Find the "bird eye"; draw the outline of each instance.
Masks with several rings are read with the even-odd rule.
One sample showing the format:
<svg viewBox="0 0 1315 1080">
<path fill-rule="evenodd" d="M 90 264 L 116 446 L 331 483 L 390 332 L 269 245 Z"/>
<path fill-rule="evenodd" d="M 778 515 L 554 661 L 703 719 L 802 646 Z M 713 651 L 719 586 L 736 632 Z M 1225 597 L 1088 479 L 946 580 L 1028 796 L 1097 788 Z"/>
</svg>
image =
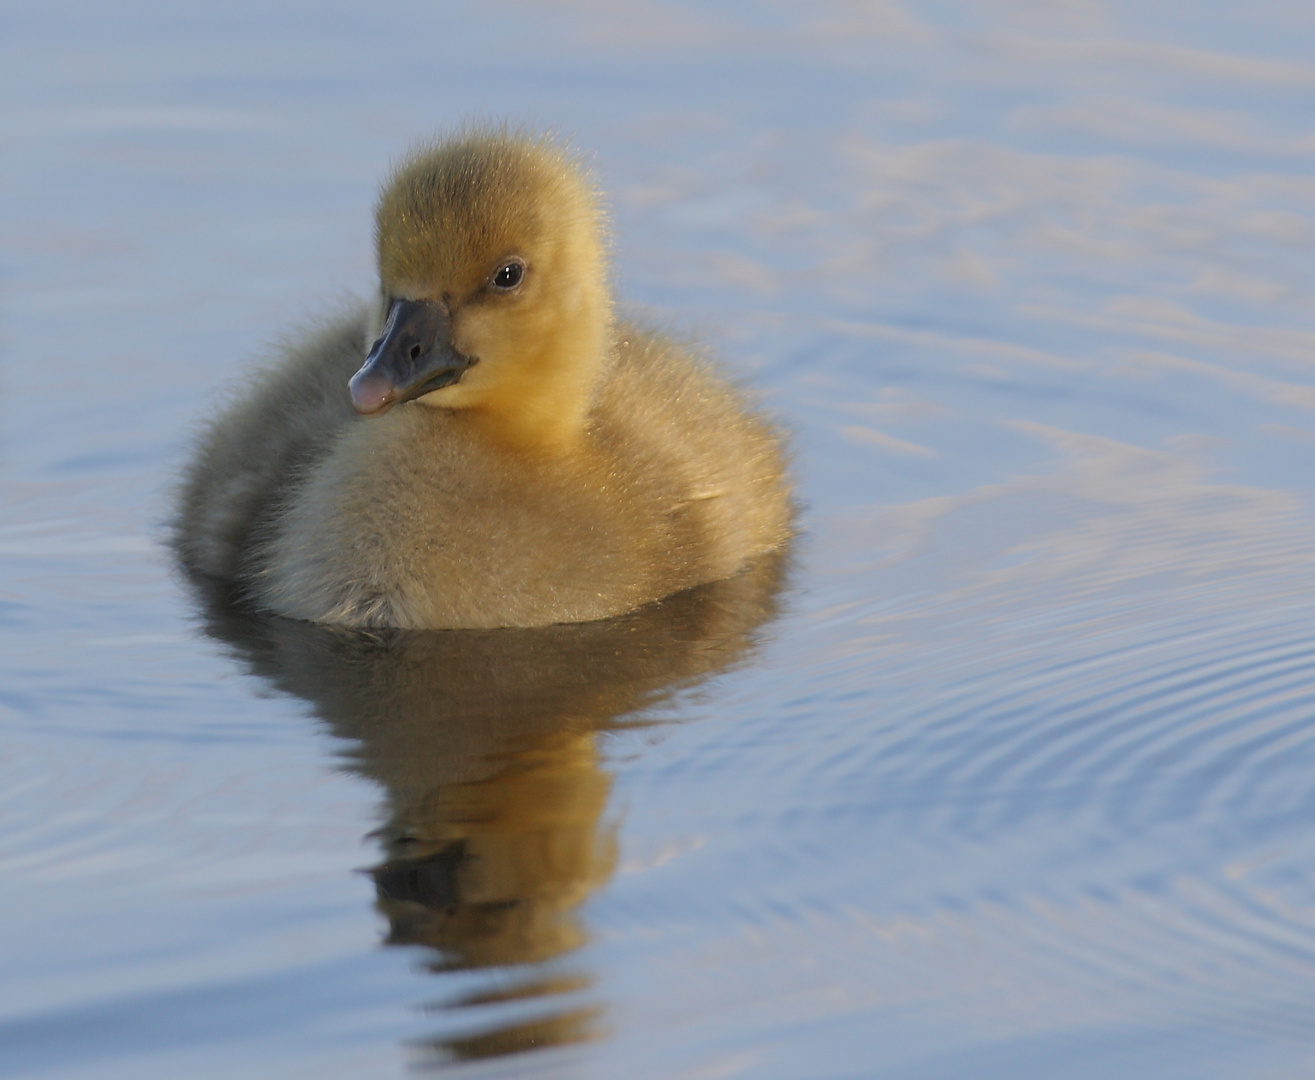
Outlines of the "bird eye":
<svg viewBox="0 0 1315 1080">
<path fill-rule="evenodd" d="M 519 285 L 523 278 L 525 270 L 524 265 L 518 261 L 512 261 L 502 266 L 495 274 L 492 280 L 493 287 L 502 290 L 510 290 Z"/>
</svg>

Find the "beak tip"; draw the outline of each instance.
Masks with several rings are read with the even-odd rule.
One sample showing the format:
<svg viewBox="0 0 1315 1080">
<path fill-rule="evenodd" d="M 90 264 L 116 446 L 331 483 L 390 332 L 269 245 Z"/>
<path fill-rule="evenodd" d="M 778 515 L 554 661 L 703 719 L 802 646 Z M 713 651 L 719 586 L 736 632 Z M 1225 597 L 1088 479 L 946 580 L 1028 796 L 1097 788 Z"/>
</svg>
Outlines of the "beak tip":
<svg viewBox="0 0 1315 1080">
<path fill-rule="evenodd" d="M 396 389 L 390 381 L 371 372 L 363 370 L 355 375 L 348 383 L 353 407 L 357 413 L 366 416 L 379 415 L 386 411 L 396 400 Z"/>
</svg>

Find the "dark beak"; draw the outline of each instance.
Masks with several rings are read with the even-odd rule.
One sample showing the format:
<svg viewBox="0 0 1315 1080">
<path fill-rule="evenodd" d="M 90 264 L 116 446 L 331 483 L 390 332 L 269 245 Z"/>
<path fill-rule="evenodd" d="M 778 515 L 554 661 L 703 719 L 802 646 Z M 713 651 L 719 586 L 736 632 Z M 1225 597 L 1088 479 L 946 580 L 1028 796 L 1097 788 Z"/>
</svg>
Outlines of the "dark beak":
<svg viewBox="0 0 1315 1080">
<path fill-rule="evenodd" d="M 364 363 L 349 382 L 353 406 L 362 415 L 380 415 L 396 404 L 411 400 L 458 381 L 475 360 L 456 351 L 451 342 L 451 325 L 447 310 L 443 304 L 424 300 L 398 300 L 393 302 L 382 335 L 374 344 Z"/>
</svg>

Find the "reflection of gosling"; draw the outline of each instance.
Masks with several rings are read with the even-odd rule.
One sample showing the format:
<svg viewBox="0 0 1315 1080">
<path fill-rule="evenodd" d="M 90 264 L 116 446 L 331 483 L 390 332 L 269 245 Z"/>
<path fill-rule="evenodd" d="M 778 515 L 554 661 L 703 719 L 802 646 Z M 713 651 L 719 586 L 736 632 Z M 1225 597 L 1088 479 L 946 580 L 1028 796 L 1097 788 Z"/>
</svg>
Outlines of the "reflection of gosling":
<svg viewBox="0 0 1315 1080">
<path fill-rule="evenodd" d="M 556 144 L 494 132 L 474 132 L 414 154 L 386 185 L 376 214 L 380 296 L 370 310 L 349 315 L 293 349 L 210 429 L 187 476 L 176 534 L 181 560 L 193 572 L 232 583 L 251 603 L 296 618 L 358 626 L 443 627 L 532 626 L 606 618 L 695 585 L 731 576 L 754 556 L 780 547 L 789 534 L 791 512 L 777 437 L 734 391 L 679 345 L 623 324 L 613 324 L 597 197 L 575 162 Z"/>
<path fill-rule="evenodd" d="M 579 946 L 583 935 L 570 914 L 611 872 L 616 852 L 610 835 L 597 830 L 609 789 L 609 778 L 599 769 L 592 733 L 575 732 L 552 735 L 514 754 L 500 771 L 486 779 L 438 788 L 389 826 L 393 859 L 375 871 L 382 906 L 393 922 L 393 941 L 428 944 L 445 952 L 454 966 L 467 967 L 538 962 Z"/>
<path fill-rule="evenodd" d="M 612 873 L 616 847 L 605 817 L 610 778 L 601 765 L 596 732 L 645 709 L 660 708 L 676 693 L 747 658 L 763 623 L 773 615 L 783 567 L 779 556 L 752 561 L 745 571 L 613 619 L 519 630 L 361 632 L 266 616 L 229 605 L 223 592 L 202 588 L 207 631 L 242 657 L 249 671 L 278 691 L 302 698 L 340 744 L 345 766 L 382 786 L 387 796 L 379 832 L 385 859 L 373 872 L 393 944 L 426 944 L 441 951 L 439 966 L 472 968 L 533 963 L 567 953 L 585 939 L 574 909 Z M 563 992 L 557 972 L 534 984 L 545 994 Z M 534 1039 L 549 1038 L 536 1026 Z"/>
</svg>

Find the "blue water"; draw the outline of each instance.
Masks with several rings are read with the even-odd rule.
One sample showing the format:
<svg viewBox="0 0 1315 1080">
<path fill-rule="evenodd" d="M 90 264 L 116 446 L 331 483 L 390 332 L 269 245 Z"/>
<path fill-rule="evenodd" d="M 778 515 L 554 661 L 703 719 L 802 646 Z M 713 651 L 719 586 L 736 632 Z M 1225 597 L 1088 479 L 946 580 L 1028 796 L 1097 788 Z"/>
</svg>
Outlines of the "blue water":
<svg viewBox="0 0 1315 1080">
<path fill-rule="evenodd" d="M 509 1076 L 679 1078 L 1299 1078 L 1315 1072 L 1315 68 L 1315 9 L 1303 3 L 910 2 L 669 4 L 616 4 L 3 5 L 0 18 L 0 1076 L 48 1078 Z M 608 628 L 365 642 L 223 610 L 176 576 L 163 542 L 171 489 L 199 420 L 279 341 L 372 287 L 370 212 L 378 183 L 408 144 L 473 117 L 505 118 L 565 134 L 587 152 L 610 202 L 617 288 L 648 319 L 706 340 L 790 432 L 803 518 L 791 562 Z"/>
</svg>

